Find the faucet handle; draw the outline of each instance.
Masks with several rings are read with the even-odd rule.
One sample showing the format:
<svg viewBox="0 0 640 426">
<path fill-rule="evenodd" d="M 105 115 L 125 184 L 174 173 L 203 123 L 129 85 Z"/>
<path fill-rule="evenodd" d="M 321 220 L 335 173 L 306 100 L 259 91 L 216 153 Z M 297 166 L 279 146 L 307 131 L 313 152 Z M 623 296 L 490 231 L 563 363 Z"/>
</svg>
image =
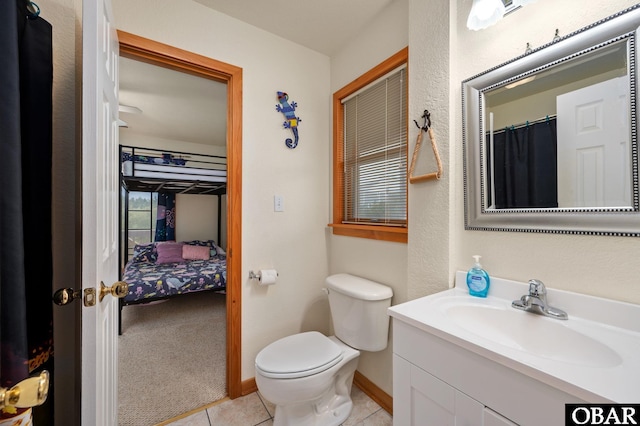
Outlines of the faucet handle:
<svg viewBox="0 0 640 426">
<path fill-rule="evenodd" d="M 537 297 L 546 295 L 546 288 L 543 282 L 539 280 L 535 279 L 531 279 L 530 281 L 529 279 L 529 295 L 531 296 L 535 296 Z"/>
</svg>

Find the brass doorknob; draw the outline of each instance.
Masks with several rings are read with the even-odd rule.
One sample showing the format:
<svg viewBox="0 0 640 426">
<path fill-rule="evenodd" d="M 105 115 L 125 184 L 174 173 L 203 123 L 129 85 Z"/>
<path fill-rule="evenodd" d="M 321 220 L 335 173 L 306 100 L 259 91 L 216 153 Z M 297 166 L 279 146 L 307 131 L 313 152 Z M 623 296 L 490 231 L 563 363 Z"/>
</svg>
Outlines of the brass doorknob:
<svg viewBox="0 0 640 426">
<path fill-rule="evenodd" d="M 47 397 L 49 388 L 49 374 L 46 369 L 37 376 L 27 378 L 9 389 L 0 387 L 0 410 L 7 406 L 12 406 L 20 408 L 34 407 L 43 404 Z"/>
<path fill-rule="evenodd" d="M 105 286 L 103 282 L 100 283 L 101 287 L 100 288 L 99 301 L 101 301 L 105 296 L 109 294 L 117 298 L 123 298 L 127 294 L 128 288 L 128 284 L 123 281 L 117 281 L 110 287 Z"/>
<path fill-rule="evenodd" d="M 55 292 L 52 298 L 54 303 L 58 305 L 66 305 L 76 299 L 80 299 L 84 293 L 83 302 L 85 307 L 91 307 L 96 305 L 96 288 L 85 288 L 82 293 L 71 288 L 61 288 Z M 117 298 L 122 298 L 128 293 L 128 284 L 123 281 L 117 281 L 110 287 L 105 286 L 103 282 L 100 283 L 99 294 L 99 301 L 102 301 L 106 295 L 111 295 Z"/>
</svg>

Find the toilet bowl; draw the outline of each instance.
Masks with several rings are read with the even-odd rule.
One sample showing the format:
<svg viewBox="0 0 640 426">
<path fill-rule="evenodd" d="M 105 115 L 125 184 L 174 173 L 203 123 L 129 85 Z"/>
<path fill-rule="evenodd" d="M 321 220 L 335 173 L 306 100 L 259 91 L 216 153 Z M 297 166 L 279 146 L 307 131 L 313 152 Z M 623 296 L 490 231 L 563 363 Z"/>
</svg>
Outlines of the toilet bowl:
<svg viewBox="0 0 640 426">
<path fill-rule="evenodd" d="M 327 283 L 332 321 L 336 335 L 328 337 L 316 331 L 300 333 L 282 338 L 268 345 L 257 354 L 255 361 L 256 383 L 262 396 L 275 405 L 274 425 L 339 425 L 347 419 L 352 409 L 351 389 L 361 350 L 376 351 L 384 349 L 387 345 L 389 324 L 386 310 L 390 305 L 392 294 L 390 287 L 348 274 L 338 274 L 327 278 Z"/>
<path fill-rule="evenodd" d="M 273 425 L 339 425 L 349 416 L 352 406 L 350 395 L 353 378 L 357 365 L 360 352 L 339 341 L 335 336 L 327 337 L 317 332 L 308 332 L 286 337 L 275 342 L 265 350 L 261 351 L 256 359 L 256 382 L 262 396 L 277 406 Z M 302 355 L 296 350 L 281 352 L 277 350 L 286 346 L 291 347 L 290 343 L 294 343 L 307 354 L 317 349 L 313 362 L 298 363 Z M 279 363 L 268 364 L 265 359 L 271 355 L 282 354 Z"/>
</svg>

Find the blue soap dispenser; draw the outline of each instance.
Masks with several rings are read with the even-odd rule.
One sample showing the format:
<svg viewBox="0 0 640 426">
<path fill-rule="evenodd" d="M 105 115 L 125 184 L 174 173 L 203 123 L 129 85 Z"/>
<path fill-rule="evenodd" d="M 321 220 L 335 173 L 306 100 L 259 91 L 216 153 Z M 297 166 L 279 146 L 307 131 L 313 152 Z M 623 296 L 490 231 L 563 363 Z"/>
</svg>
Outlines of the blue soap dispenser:
<svg viewBox="0 0 640 426">
<path fill-rule="evenodd" d="M 467 285 L 469 289 L 469 294 L 478 297 L 487 297 L 490 284 L 490 279 L 488 274 L 482 267 L 480 263 L 481 255 L 474 255 L 475 263 L 471 269 L 467 272 Z"/>
</svg>

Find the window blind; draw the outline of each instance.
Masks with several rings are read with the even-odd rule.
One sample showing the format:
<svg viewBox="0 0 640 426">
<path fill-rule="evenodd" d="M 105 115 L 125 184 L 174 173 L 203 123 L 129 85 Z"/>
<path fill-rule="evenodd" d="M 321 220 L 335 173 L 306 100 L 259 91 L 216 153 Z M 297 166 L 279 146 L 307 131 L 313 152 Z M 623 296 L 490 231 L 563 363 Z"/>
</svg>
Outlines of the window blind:
<svg viewBox="0 0 640 426">
<path fill-rule="evenodd" d="M 344 223 L 358 223 L 405 226 L 407 222 L 407 129 L 406 68 L 401 67 L 379 80 L 366 87 L 355 95 L 345 100 L 343 104 L 344 124 Z"/>
</svg>

